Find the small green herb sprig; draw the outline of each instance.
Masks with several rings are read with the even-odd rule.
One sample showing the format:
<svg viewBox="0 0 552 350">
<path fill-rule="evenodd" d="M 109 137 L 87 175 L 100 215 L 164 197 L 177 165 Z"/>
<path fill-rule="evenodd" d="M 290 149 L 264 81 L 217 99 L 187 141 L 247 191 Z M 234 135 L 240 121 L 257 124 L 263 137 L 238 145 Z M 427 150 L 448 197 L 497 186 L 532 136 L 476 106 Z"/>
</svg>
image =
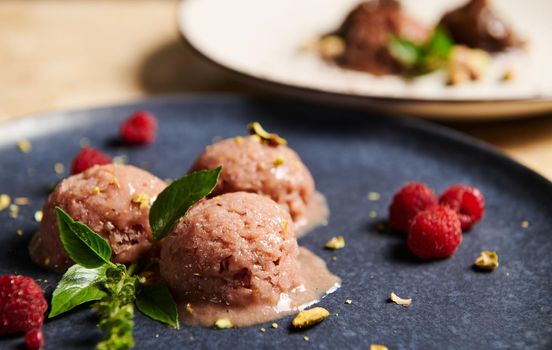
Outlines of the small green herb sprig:
<svg viewBox="0 0 552 350">
<path fill-rule="evenodd" d="M 417 43 L 398 37 L 393 37 L 389 43 L 389 48 L 391 53 L 407 70 L 409 74 L 414 75 L 424 74 L 444 67 L 447 63 L 453 48 L 454 43 L 446 31 L 437 26 L 433 31 L 431 36 L 428 40 L 421 44 Z"/>
<path fill-rule="evenodd" d="M 177 307 L 167 286 L 160 284 L 147 284 L 139 275 L 141 265 L 137 262 L 129 266 L 111 262 L 112 252 L 110 245 L 105 239 L 80 222 L 76 221 L 60 208 L 56 207 L 57 221 L 61 240 L 68 255 L 75 263 L 65 273 L 54 291 L 51 303 L 50 318 L 60 315 L 84 303 L 94 302 L 92 307 L 100 318 L 98 326 L 106 336 L 97 346 L 97 350 L 123 350 L 130 349 L 135 345 L 132 333 L 134 325 L 134 304 L 145 315 L 152 319 L 179 328 Z M 189 210 L 193 205 L 206 196 L 214 189 L 222 168 L 212 170 L 198 171 L 171 183 L 165 190 L 160 193 L 150 209 L 149 220 L 153 237 L 152 248 L 172 231 L 177 223 Z"/>
</svg>

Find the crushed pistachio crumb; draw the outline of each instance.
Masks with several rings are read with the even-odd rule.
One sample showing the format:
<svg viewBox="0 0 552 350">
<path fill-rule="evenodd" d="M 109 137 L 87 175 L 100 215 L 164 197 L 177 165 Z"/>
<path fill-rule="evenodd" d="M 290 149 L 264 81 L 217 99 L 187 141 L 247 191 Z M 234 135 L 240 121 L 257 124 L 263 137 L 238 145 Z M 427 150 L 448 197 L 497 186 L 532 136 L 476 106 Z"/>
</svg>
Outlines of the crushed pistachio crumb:
<svg viewBox="0 0 552 350">
<path fill-rule="evenodd" d="M 529 221 L 525 220 L 523 221 L 522 221 L 520 225 L 522 229 L 523 228 L 528 228 L 529 226 Z"/>
<path fill-rule="evenodd" d="M 345 299 L 345 303 L 350 305 L 351 303 L 352 305 L 352 300 L 351 299 L 347 299 L 346 301 Z"/>
<path fill-rule="evenodd" d="M 126 164 L 128 161 L 128 157 L 125 155 L 120 155 L 113 157 L 113 161 L 112 159 L 113 164 L 122 165 Z"/>
<path fill-rule="evenodd" d="M 322 58 L 327 59 L 332 59 L 336 57 L 341 55 L 345 50 L 345 43 L 343 39 L 339 36 L 335 35 L 327 35 L 320 39 L 317 45 L 317 49 Z"/>
<path fill-rule="evenodd" d="M 262 333 L 266 332 L 266 328 L 262 327 L 261 326 L 260 330 Z"/>
<path fill-rule="evenodd" d="M 149 197 L 148 195 L 144 193 L 139 193 L 141 194 L 135 194 L 132 198 L 132 202 L 140 205 L 140 209 L 144 209 L 148 207 L 149 203 Z"/>
<path fill-rule="evenodd" d="M 0 194 L 0 211 L 2 211 L 8 207 L 11 203 L 11 199 L 9 195 L 5 194 Z"/>
<path fill-rule="evenodd" d="M 272 323 L 271 326 L 273 329 L 278 329 L 279 325 L 276 323 Z"/>
<path fill-rule="evenodd" d="M 18 217 L 19 212 L 19 208 L 18 206 L 14 204 L 10 204 L 9 207 L 9 216 L 14 219 Z"/>
<path fill-rule="evenodd" d="M 17 146 L 20 152 L 24 153 L 28 153 L 32 150 L 32 146 L 31 143 L 27 140 L 25 139 L 23 139 L 18 142 Z"/>
<path fill-rule="evenodd" d="M 26 197 L 17 197 L 14 199 L 14 203 L 21 206 L 27 205 L 31 203 L 30 199 Z"/>
<path fill-rule="evenodd" d="M 307 336 L 305 336 L 302 338 L 306 341 L 309 341 L 311 339 Z"/>
<path fill-rule="evenodd" d="M 368 195 L 368 199 L 371 201 L 376 201 L 380 200 L 381 196 L 380 193 L 376 192 L 369 192 Z"/>
<path fill-rule="evenodd" d="M 370 346 L 370 350 L 387 350 L 389 349 L 385 346 L 380 344 L 371 344 Z"/>
<path fill-rule="evenodd" d="M 340 235 L 330 239 L 324 246 L 326 249 L 335 250 L 344 248 L 345 244 L 344 236 Z"/>
<path fill-rule="evenodd" d="M 37 222 L 41 222 L 43 217 L 43 212 L 40 210 L 39 210 L 34 213 L 34 220 Z"/>
<path fill-rule="evenodd" d="M 276 168 L 277 167 L 284 164 L 285 163 L 285 159 L 282 155 L 278 155 L 274 161 L 273 160 L 273 164 Z"/>
<path fill-rule="evenodd" d="M 369 218 L 376 218 L 377 216 L 377 212 L 373 210 L 369 212 L 369 215 L 368 213 Z"/>
<path fill-rule="evenodd" d="M 336 256 L 332 256 L 331 260 L 332 258 L 332 261 L 337 261 L 337 257 Z"/>
<path fill-rule="evenodd" d="M 269 133 L 262 127 L 260 123 L 255 121 L 249 124 L 248 127 L 249 132 L 253 135 L 257 135 L 260 139 L 266 143 L 274 146 L 281 145 L 285 145 L 288 143 L 285 139 L 274 133 Z"/>
<path fill-rule="evenodd" d="M 411 305 L 412 301 L 412 299 L 411 298 L 407 299 L 402 298 L 398 296 L 393 292 L 392 292 L 390 296 L 390 300 L 393 302 L 406 308 L 407 307 Z"/>
<path fill-rule="evenodd" d="M 59 175 L 61 175 L 63 174 L 65 170 L 65 166 L 61 163 L 55 163 L 53 168 L 55 173 Z"/>
<path fill-rule="evenodd" d="M 241 144 L 244 140 L 245 139 L 241 136 L 236 136 L 234 139 L 235 143 L 237 144 Z"/>
<path fill-rule="evenodd" d="M 288 227 L 288 223 L 289 224 L 287 220 L 282 220 L 281 225 L 283 231 L 287 231 Z"/>
<path fill-rule="evenodd" d="M 96 195 L 100 194 L 101 191 L 99 187 L 97 186 L 96 186 L 91 190 L 91 194 Z"/>
<path fill-rule="evenodd" d="M 193 308 L 191 303 L 187 303 L 185 308 L 187 313 L 192 314 L 193 312 Z"/>
<path fill-rule="evenodd" d="M 24 232 L 23 229 L 18 229 L 17 228 L 16 233 L 18 236 L 23 236 Z"/>
<path fill-rule="evenodd" d="M 292 325 L 296 328 L 305 328 L 319 323 L 329 316 L 329 312 L 325 308 L 319 307 L 315 307 L 310 309 L 304 310 L 298 313 L 294 319 L 293 318 Z"/>
<path fill-rule="evenodd" d="M 475 261 L 475 266 L 476 266 L 481 269 L 488 270 L 492 270 L 496 269 L 499 265 L 498 256 L 496 252 L 490 251 L 482 251 L 479 256 Z"/>
<path fill-rule="evenodd" d="M 215 321 L 215 328 L 220 329 L 228 329 L 233 327 L 232 322 L 227 318 L 222 318 Z"/>
<path fill-rule="evenodd" d="M 511 81 L 515 79 L 515 74 L 514 70 L 510 68 L 510 69 L 505 70 L 501 78 L 502 83 L 503 82 L 507 82 Z"/>
</svg>

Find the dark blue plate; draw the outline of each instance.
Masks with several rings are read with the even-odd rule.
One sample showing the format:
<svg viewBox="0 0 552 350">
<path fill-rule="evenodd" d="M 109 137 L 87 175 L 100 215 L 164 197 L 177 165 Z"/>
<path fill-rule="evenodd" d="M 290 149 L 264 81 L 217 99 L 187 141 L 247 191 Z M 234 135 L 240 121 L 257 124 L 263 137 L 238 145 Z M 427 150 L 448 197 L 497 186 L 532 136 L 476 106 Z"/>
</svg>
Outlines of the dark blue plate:
<svg viewBox="0 0 552 350">
<path fill-rule="evenodd" d="M 337 349 L 367 349 L 371 343 L 385 344 L 391 349 L 551 349 L 552 344 L 552 185 L 548 181 L 483 144 L 444 128 L 418 120 L 370 117 L 359 111 L 321 107 L 302 103 L 249 100 L 231 97 L 171 97 L 153 99 L 121 106 L 66 112 L 57 112 L 0 125 L 0 193 L 29 197 L 33 203 L 21 207 L 18 219 L 9 218 L 7 210 L 0 213 L 0 273 L 20 273 L 40 278 L 49 296 L 60 276 L 35 266 L 29 259 L 26 246 L 38 225 L 32 218 L 47 197 L 49 186 L 60 179 L 52 167 L 59 161 L 68 169 L 82 139 L 112 155 L 126 155 L 131 163 L 148 169 L 162 178 L 175 178 L 184 174 L 196 156 L 216 137 L 229 137 L 244 133 L 247 122 L 259 119 L 267 129 L 284 135 L 301 156 L 315 177 L 318 189 L 327 196 L 331 210 L 330 222 L 300 240 L 300 244 L 306 246 L 327 261 L 329 268 L 343 279 L 343 287 L 320 302 L 332 315 L 322 323 L 301 333 L 289 330 L 290 317 L 278 321 L 281 327 L 273 330 L 269 324 L 223 331 L 184 326 L 179 330 L 170 329 L 137 314 L 135 333 L 138 349 L 222 348 Z M 425 181 L 439 191 L 454 183 L 463 182 L 479 187 L 486 196 L 487 208 L 484 220 L 467 234 L 457 253 L 450 259 L 426 263 L 420 262 L 411 256 L 401 235 L 377 230 L 376 226 L 386 220 L 388 206 L 394 192 L 406 181 Z M 73 348 L 93 348 L 100 335 L 95 327 L 96 317 L 86 307 L 45 323 L 46 349 Z M 150 147 L 126 148 L 117 143 L 118 124 L 137 108 L 154 112 L 159 121 L 158 141 Z M 497 250 L 501 266 L 491 274 L 472 270 L 472 263 L 482 250 Z M 347 244 L 344 250 L 333 252 L 323 250 L 323 243 L 336 234 L 344 234 Z M 386 302 L 391 291 L 414 300 L 409 309 Z M 17 150 L 16 144 L 22 137 L 32 141 L 33 151 L 25 155 Z M 13 348 L 22 343 L 21 336 L 0 340 L 0 348 Z M 369 201 L 368 192 L 380 192 L 381 200 Z M 371 219 L 369 211 L 376 211 L 378 216 Z M 24 229 L 23 237 L 16 234 L 18 228 Z M 529 228 L 519 226 L 526 220 Z M 344 302 L 352 298 L 351 306 Z"/>
</svg>

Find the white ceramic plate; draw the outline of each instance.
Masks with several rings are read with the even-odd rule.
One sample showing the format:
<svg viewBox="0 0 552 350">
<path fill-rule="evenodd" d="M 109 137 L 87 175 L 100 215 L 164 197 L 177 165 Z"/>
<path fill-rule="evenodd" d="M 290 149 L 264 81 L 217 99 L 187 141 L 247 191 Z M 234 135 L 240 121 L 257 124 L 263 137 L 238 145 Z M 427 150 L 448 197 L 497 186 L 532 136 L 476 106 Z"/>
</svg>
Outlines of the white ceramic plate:
<svg viewBox="0 0 552 350">
<path fill-rule="evenodd" d="M 345 70 L 324 62 L 316 54 L 303 52 L 299 49 L 307 42 L 336 28 L 347 14 L 359 1 L 355 0 L 183 0 L 179 10 L 179 26 L 186 41 L 199 53 L 213 62 L 245 77 L 251 78 L 281 92 L 323 101 L 347 103 L 440 119 L 480 119 L 503 118 L 541 113 L 552 110 L 552 42 L 552 28 L 549 17 L 552 12 L 552 0 L 502 0 L 493 2 L 495 7 L 529 43 L 527 52 L 497 56 L 484 80 L 455 87 L 445 87 L 443 72 L 438 72 L 418 79 L 410 83 L 396 77 L 376 77 L 366 73 Z M 466 0 L 403 0 L 403 5 L 410 14 L 428 24 L 434 24 L 446 10 L 457 6 Z M 499 78 L 507 68 L 513 68 L 517 79 L 507 83 L 501 82 Z"/>
</svg>

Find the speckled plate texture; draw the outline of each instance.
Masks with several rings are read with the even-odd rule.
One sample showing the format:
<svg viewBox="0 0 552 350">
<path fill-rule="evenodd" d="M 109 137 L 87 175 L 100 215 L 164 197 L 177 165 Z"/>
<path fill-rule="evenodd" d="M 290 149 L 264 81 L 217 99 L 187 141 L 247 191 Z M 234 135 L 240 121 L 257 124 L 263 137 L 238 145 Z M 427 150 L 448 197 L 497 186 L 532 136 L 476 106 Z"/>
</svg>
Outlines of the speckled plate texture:
<svg viewBox="0 0 552 350">
<path fill-rule="evenodd" d="M 51 113 L 0 125 L 0 193 L 31 198 L 31 205 L 21 206 L 17 220 L 9 217 L 8 209 L 0 213 L 0 274 L 19 273 L 41 279 L 48 298 L 60 276 L 35 266 L 28 256 L 27 245 L 38 225 L 32 217 L 47 197 L 50 186 L 62 177 L 54 172 L 54 163 L 63 163 L 66 171 L 83 141 L 113 156 L 125 155 L 130 163 L 147 169 L 162 178 L 176 178 L 185 174 L 194 158 L 216 138 L 244 134 L 247 122 L 258 119 L 269 130 L 282 134 L 310 168 L 319 190 L 327 196 L 331 212 L 328 226 L 319 228 L 299 240 L 300 244 L 312 250 L 327 262 L 330 270 L 342 278 L 343 287 L 318 303 L 331 312 L 331 316 L 319 325 L 300 332 L 289 329 L 290 317 L 279 320 L 279 329 L 273 329 L 267 324 L 246 328 L 220 331 L 205 328 L 184 326 L 179 330 L 170 329 L 137 313 L 134 333 L 138 349 L 367 349 L 371 343 L 385 344 L 390 349 L 551 349 L 552 344 L 552 185 L 548 181 L 483 144 L 439 126 L 415 120 L 383 117 L 353 110 L 335 109 L 287 101 L 263 101 L 229 97 L 189 97 L 163 97 L 125 105 L 77 111 Z M 484 220 L 464 236 L 463 243 L 451 259 L 420 263 L 406 249 L 404 235 L 378 231 L 377 227 L 386 221 L 388 207 L 393 194 L 407 181 L 425 181 L 439 192 L 458 181 L 479 187 L 486 197 L 487 207 Z M 46 349 L 92 349 L 101 336 L 95 326 L 97 319 L 86 306 L 47 322 L 44 327 Z M 147 109 L 159 117 L 158 141 L 150 147 L 128 148 L 117 142 L 118 124 L 136 109 Z M 497 250 L 501 266 L 492 273 L 477 272 L 471 266 L 481 250 Z M 338 234 L 344 235 L 347 243 L 343 250 L 332 252 L 323 249 L 324 242 Z M 409 308 L 386 302 L 392 292 L 414 300 Z M 21 336 L 0 339 L 0 348 L 12 349 L 23 346 Z M 15 144 L 24 137 L 32 142 L 32 152 L 25 154 L 19 152 Z M 380 200 L 369 200 L 369 192 L 379 192 Z M 528 228 L 520 227 L 523 221 L 528 221 Z M 23 236 L 15 234 L 17 229 L 23 229 Z"/>
</svg>

